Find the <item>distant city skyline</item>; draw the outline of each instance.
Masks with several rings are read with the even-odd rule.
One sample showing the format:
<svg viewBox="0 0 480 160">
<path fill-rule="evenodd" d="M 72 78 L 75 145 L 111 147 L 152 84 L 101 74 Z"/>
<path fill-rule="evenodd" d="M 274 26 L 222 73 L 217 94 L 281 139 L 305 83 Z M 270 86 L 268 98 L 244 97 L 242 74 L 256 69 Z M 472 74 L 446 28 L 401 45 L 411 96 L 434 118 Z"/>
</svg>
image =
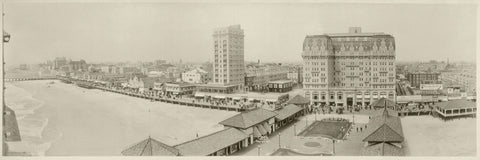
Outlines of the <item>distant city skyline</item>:
<svg viewBox="0 0 480 160">
<path fill-rule="evenodd" d="M 460 61 L 474 62 L 476 58 L 476 9 L 474 5 L 462 4 L 281 4 L 178 4 L 90 3 L 6 3 L 5 30 L 12 35 L 11 41 L 5 46 L 7 65 L 42 63 L 55 58 L 64 56 L 73 60 L 85 59 L 87 63 L 136 61 L 152 61 L 156 59 L 162 59 L 170 61 L 197 62 L 213 61 L 212 31 L 216 28 L 231 25 L 240 24 L 245 31 L 245 61 L 278 62 L 301 62 L 302 43 L 305 35 L 348 32 L 348 27 L 355 26 L 362 27 L 362 32 L 381 32 L 392 34 L 396 40 L 397 61 L 427 61 L 431 60 L 455 62 Z M 415 16 L 404 16 L 405 12 Z"/>
</svg>

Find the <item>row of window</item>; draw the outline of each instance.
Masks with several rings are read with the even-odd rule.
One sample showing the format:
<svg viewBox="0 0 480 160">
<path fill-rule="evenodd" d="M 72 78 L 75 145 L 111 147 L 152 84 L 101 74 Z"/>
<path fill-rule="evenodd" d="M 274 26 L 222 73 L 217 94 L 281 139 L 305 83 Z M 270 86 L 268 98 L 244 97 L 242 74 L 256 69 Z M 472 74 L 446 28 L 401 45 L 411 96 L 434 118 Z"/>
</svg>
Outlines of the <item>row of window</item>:
<svg viewBox="0 0 480 160">
<path fill-rule="evenodd" d="M 317 56 L 305 57 L 304 60 L 322 60 L 331 59 L 336 61 L 341 60 L 377 60 L 395 60 L 395 56 L 372 56 L 366 55 L 364 56 L 337 56 L 331 57 L 321 56 Z"/>
</svg>

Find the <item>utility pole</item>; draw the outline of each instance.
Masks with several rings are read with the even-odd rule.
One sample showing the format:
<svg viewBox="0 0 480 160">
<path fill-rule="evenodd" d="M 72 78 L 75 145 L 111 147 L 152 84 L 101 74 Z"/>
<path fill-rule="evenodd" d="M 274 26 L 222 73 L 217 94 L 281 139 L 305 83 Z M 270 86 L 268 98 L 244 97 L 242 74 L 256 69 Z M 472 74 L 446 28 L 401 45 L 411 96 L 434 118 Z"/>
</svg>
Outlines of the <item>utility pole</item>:
<svg viewBox="0 0 480 160">
<path fill-rule="evenodd" d="M 332 139 L 333 149 L 333 155 L 335 155 L 335 141 L 336 140 Z"/>
<path fill-rule="evenodd" d="M 305 129 L 308 125 L 308 116 L 305 116 L 306 122 L 306 124 Z"/>
<path fill-rule="evenodd" d="M 259 146 L 261 145 L 257 146 L 258 153 L 257 154 L 259 157 L 260 155 L 261 146 Z"/>
<path fill-rule="evenodd" d="M 294 124 L 294 136 L 296 136 L 296 124 Z"/>
<path fill-rule="evenodd" d="M 281 134 L 280 133 L 278 134 L 279 140 L 278 145 L 279 143 L 279 150 L 281 147 Z"/>
</svg>

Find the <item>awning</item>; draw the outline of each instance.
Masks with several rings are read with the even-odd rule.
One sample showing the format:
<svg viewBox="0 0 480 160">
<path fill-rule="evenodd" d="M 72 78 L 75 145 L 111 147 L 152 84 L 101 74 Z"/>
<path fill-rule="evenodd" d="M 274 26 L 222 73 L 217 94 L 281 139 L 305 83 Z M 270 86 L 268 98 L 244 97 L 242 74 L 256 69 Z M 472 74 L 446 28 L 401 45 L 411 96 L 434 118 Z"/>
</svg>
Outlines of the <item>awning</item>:
<svg viewBox="0 0 480 160">
<path fill-rule="evenodd" d="M 253 136 L 256 138 L 261 137 L 261 135 L 257 127 L 253 127 Z"/>
<path fill-rule="evenodd" d="M 206 95 L 200 94 L 195 94 L 195 97 L 204 97 Z"/>
<path fill-rule="evenodd" d="M 242 98 L 238 97 L 232 97 L 233 100 L 240 100 Z"/>
<path fill-rule="evenodd" d="M 218 96 L 213 96 L 213 98 L 221 99 L 225 99 L 227 97 L 223 96 L 220 96 L 216 95 Z"/>
<path fill-rule="evenodd" d="M 266 135 L 267 134 L 267 130 L 261 125 L 260 125 L 255 126 L 259 128 L 258 129 L 261 134 L 262 135 Z"/>
<path fill-rule="evenodd" d="M 257 99 L 253 98 L 248 98 L 248 101 L 255 101 Z"/>
<path fill-rule="evenodd" d="M 268 131 L 266 132 L 272 133 L 271 129 L 267 122 L 265 122 L 264 124 L 263 122 L 263 127 Z"/>
</svg>

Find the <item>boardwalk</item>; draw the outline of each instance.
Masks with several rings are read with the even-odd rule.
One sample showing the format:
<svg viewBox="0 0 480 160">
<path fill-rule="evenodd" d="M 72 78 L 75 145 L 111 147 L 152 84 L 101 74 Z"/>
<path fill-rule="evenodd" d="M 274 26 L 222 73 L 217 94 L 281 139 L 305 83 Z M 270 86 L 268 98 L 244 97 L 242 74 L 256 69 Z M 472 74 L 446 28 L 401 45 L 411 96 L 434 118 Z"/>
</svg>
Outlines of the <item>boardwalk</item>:
<svg viewBox="0 0 480 160">
<path fill-rule="evenodd" d="M 95 86 L 94 87 L 94 88 L 102 90 L 126 95 L 145 99 L 154 101 L 158 101 L 168 103 L 183 105 L 187 106 L 204 108 L 213 109 L 242 112 L 240 111 L 245 111 L 245 109 L 243 109 L 237 106 L 233 105 L 214 105 L 209 103 L 196 101 L 195 103 L 192 99 L 181 99 L 163 98 L 151 96 L 135 93 L 131 93 L 119 90 L 111 89 L 103 87 Z"/>
</svg>

